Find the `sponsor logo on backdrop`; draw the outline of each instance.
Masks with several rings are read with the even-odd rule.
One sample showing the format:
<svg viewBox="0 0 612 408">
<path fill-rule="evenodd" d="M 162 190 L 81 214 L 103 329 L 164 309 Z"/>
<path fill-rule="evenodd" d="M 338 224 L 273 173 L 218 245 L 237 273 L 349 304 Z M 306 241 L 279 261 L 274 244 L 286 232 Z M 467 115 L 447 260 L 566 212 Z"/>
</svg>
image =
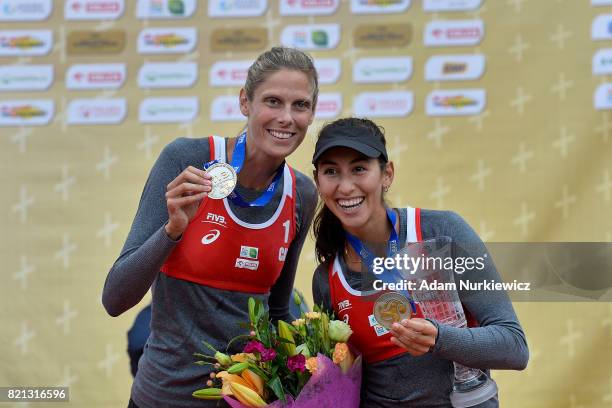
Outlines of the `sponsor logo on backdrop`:
<svg viewBox="0 0 612 408">
<path fill-rule="evenodd" d="M 217 29 L 212 32 L 210 42 L 211 52 L 235 52 L 258 51 L 267 47 L 268 41 L 268 33 L 267 29 L 259 27 L 247 27 L 240 29 Z"/>
<path fill-rule="evenodd" d="M 450 11 L 468 11 L 477 9 L 482 5 L 482 0 L 423 0 L 423 10 L 427 12 Z"/>
<path fill-rule="evenodd" d="M 426 26 L 424 36 L 424 45 L 431 47 L 456 46 L 467 46 L 478 45 L 484 37 L 484 24 L 482 20 L 455 20 L 453 21 L 435 21 L 429 22 Z"/>
<path fill-rule="evenodd" d="M 126 78 L 126 64 L 122 63 L 114 63 L 112 64 L 77 64 L 70 66 L 66 73 L 65 81 L 67 89 L 76 90 L 103 89 L 118 89 L 122 87 Z"/>
<path fill-rule="evenodd" d="M 485 56 L 481 54 L 467 54 L 465 55 L 438 55 L 430 57 L 427 61 L 425 67 L 425 79 L 428 81 L 443 81 L 466 80 L 475 80 L 481 78 L 484 73 L 485 67 Z"/>
<path fill-rule="evenodd" d="M 267 0 L 208 0 L 208 15 L 211 17 L 223 18 L 238 17 L 255 17 L 263 15 L 263 14 L 267 8 Z"/>
<path fill-rule="evenodd" d="M 280 0 L 280 15 L 283 16 L 317 15 L 329 15 L 334 13 L 338 8 L 340 0 Z"/>
<path fill-rule="evenodd" d="M 452 116 L 475 115 L 482 113 L 486 104 L 486 92 L 482 89 L 466 89 L 464 90 L 437 90 L 433 91 L 427 96 L 426 103 L 426 114 L 430 116 Z"/>
<path fill-rule="evenodd" d="M 313 24 L 311 25 L 289 25 L 284 28 L 281 34 L 281 43 L 286 46 L 299 48 L 307 50 L 330 49 L 337 47 L 340 39 L 340 24 Z"/>
<path fill-rule="evenodd" d="M 39 56 L 48 54 L 51 50 L 53 41 L 53 35 L 51 30 L 14 30 L 10 31 L 0 31 L 0 57 L 5 56 Z"/>
<path fill-rule="evenodd" d="M 54 101 L 49 99 L 37 99 L 35 100 L 0 100 L 0 126 L 38 126 L 47 125 L 51 120 L 54 114 Z"/>
<path fill-rule="evenodd" d="M 221 122 L 243 121 L 244 117 L 240 110 L 238 95 L 224 95 L 222 96 L 218 96 L 213 99 L 211 106 L 211 121 Z"/>
<path fill-rule="evenodd" d="M 244 85 L 246 80 L 248 68 L 250 67 L 253 62 L 252 60 L 234 61 L 218 61 L 214 63 L 210 70 L 210 86 L 217 86 L 225 87 L 230 86 L 236 86 L 240 87 Z"/>
<path fill-rule="evenodd" d="M 353 82 L 360 83 L 378 83 L 401 82 L 409 80 L 412 74 L 413 66 L 411 57 L 371 57 L 367 58 L 361 58 L 357 60 L 353 67 Z"/>
<path fill-rule="evenodd" d="M 341 114 L 342 110 L 342 93 L 321 93 L 318 97 L 316 109 L 316 119 L 333 119 L 337 117 Z"/>
<path fill-rule="evenodd" d="M 387 24 L 367 24 L 358 26 L 353 33 L 353 40 L 356 47 L 365 48 L 403 47 L 408 45 L 412 38 L 412 26 L 408 23 L 391 23 Z"/>
<path fill-rule="evenodd" d="M 66 20 L 97 20 L 101 19 L 108 20 L 116 20 L 122 16 L 124 9 L 124 0 L 66 0 L 64 8 L 64 16 Z"/>
<path fill-rule="evenodd" d="M 407 10 L 411 4 L 411 0 L 351 0 L 351 12 L 355 14 L 366 14 L 389 13 L 399 13 Z"/>
<path fill-rule="evenodd" d="M 126 41 L 126 32 L 123 30 L 109 30 L 105 31 L 85 30 L 79 30 L 68 33 L 67 42 L 67 51 L 68 55 L 87 55 L 110 54 L 119 54 L 124 50 Z"/>
<path fill-rule="evenodd" d="M 319 76 L 318 80 L 320 85 L 331 84 L 336 83 L 339 79 L 341 72 L 341 64 L 340 59 L 336 58 L 320 58 L 314 60 L 314 64 Z"/>
<path fill-rule="evenodd" d="M 114 98 L 110 99 L 98 98 L 91 98 L 89 99 L 75 99 L 70 102 L 67 109 L 67 123 L 71 125 L 106 125 L 119 124 L 125 119 L 127 112 L 127 103 L 125 98 Z"/>
<path fill-rule="evenodd" d="M 612 109 L 612 83 L 604 83 L 599 86 L 596 90 L 594 94 L 594 107 L 598 110 L 607 110 Z"/>
<path fill-rule="evenodd" d="M 612 39 L 612 14 L 603 14 L 595 17 L 592 23 L 591 30 L 591 34 L 592 40 L 608 40 Z"/>
<path fill-rule="evenodd" d="M 142 19 L 172 19 L 187 18 L 192 16 L 196 10 L 197 2 L 196 0 L 138 0 L 136 11 L 137 18 Z"/>
<path fill-rule="evenodd" d="M 168 63 L 144 63 L 140 69 L 138 75 L 138 87 L 147 89 L 152 88 L 185 88 L 193 86 L 196 82 L 198 78 L 198 65 L 194 62 L 186 62 L 184 63 L 174 62 Z"/>
<path fill-rule="evenodd" d="M 388 91 L 386 92 L 366 92 L 358 94 L 355 99 L 353 109 L 355 115 L 361 117 L 368 117 L 372 118 L 381 117 L 404 117 L 408 115 L 412 112 L 414 105 L 414 96 L 412 92 L 408 91 Z"/>
<path fill-rule="evenodd" d="M 607 49 L 601 49 L 596 52 L 593 57 L 592 62 L 592 71 L 594 75 L 605 75 L 612 74 L 612 47 Z"/>
<path fill-rule="evenodd" d="M 194 120 L 199 111 L 199 101 L 198 97 L 151 97 L 143 100 L 140 105 L 139 110 L 139 121 L 142 123 L 173 123 L 190 122 Z"/>
<path fill-rule="evenodd" d="M 17 91 L 36 91 L 47 90 L 53 82 L 54 76 L 54 70 L 53 65 L 6 65 L 0 67 L 0 92 Z"/>
<path fill-rule="evenodd" d="M 138 40 L 138 52 L 142 54 L 166 54 L 185 53 L 193 51 L 197 42 L 197 30 L 194 28 L 146 28 L 139 33 Z"/>
<path fill-rule="evenodd" d="M 53 6 L 52 0 L 0 0 L 0 21 L 41 21 L 47 19 L 51 13 Z"/>
<path fill-rule="evenodd" d="M 591 0 L 591 5 L 596 6 L 601 6 L 612 5 L 612 0 Z"/>
</svg>

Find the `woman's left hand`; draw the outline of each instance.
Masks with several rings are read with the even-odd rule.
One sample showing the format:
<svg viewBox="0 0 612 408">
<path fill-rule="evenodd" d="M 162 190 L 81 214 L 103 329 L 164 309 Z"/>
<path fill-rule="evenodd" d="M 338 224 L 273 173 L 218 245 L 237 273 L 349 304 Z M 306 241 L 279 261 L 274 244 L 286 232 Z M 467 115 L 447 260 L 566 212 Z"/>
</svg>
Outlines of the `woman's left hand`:
<svg viewBox="0 0 612 408">
<path fill-rule="evenodd" d="M 391 332 L 392 335 L 391 340 L 392 343 L 407 350 L 412 356 L 420 356 L 429 352 L 430 348 L 435 345 L 438 332 L 436 327 L 428 320 L 420 318 L 413 318 L 411 319 L 406 319 L 392 325 Z"/>
</svg>

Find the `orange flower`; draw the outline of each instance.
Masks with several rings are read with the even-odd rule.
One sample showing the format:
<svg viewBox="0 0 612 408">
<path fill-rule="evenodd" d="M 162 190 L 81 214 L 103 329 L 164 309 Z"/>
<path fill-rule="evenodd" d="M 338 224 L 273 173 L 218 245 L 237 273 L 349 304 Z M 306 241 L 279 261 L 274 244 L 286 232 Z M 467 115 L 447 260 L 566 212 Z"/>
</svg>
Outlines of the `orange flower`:
<svg viewBox="0 0 612 408">
<path fill-rule="evenodd" d="M 231 360 L 234 362 L 244 362 L 255 361 L 257 360 L 256 356 L 252 353 L 238 353 L 231 356 Z"/>
<path fill-rule="evenodd" d="M 336 343 L 333 354 L 333 362 L 339 366 L 344 374 L 346 374 L 348 370 L 353 364 L 354 358 L 347 346 L 346 343 Z"/>
<path fill-rule="evenodd" d="M 318 367 L 317 357 L 311 357 L 307 359 L 305 365 L 308 370 L 311 374 L 314 374 L 316 371 Z"/>
<path fill-rule="evenodd" d="M 339 364 L 346 359 L 347 355 L 349 352 L 348 348 L 346 344 L 347 343 L 336 343 L 333 354 L 333 361 L 335 364 Z"/>
</svg>

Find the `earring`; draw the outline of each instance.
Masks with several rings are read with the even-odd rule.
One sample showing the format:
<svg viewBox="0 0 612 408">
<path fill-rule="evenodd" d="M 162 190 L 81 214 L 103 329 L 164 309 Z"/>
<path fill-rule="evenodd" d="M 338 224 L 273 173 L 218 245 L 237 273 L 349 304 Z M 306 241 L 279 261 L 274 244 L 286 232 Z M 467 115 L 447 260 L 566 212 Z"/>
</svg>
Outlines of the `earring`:
<svg viewBox="0 0 612 408">
<path fill-rule="evenodd" d="M 386 194 L 389 190 L 389 186 L 384 186 L 383 189 Z"/>
</svg>

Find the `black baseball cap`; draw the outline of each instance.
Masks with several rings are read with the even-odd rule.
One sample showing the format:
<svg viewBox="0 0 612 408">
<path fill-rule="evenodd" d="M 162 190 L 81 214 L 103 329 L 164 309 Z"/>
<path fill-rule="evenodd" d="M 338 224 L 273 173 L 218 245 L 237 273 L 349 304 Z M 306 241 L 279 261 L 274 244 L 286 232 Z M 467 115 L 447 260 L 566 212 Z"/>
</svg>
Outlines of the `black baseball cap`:
<svg viewBox="0 0 612 408">
<path fill-rule="evenodd" d="M 373 133 L 371 129 L 363 126 L 336 126 L 329 128 L 324 128 L 317 141 L 312 161 L 314 165 L 324 152 L 335 147 L 345 147 L 353 149 L 363 154 L 368 157 L 377 158 L 382 155 L 385 161 L 389 161 L 385 146 L 379 136 Z"/>
</svg>

